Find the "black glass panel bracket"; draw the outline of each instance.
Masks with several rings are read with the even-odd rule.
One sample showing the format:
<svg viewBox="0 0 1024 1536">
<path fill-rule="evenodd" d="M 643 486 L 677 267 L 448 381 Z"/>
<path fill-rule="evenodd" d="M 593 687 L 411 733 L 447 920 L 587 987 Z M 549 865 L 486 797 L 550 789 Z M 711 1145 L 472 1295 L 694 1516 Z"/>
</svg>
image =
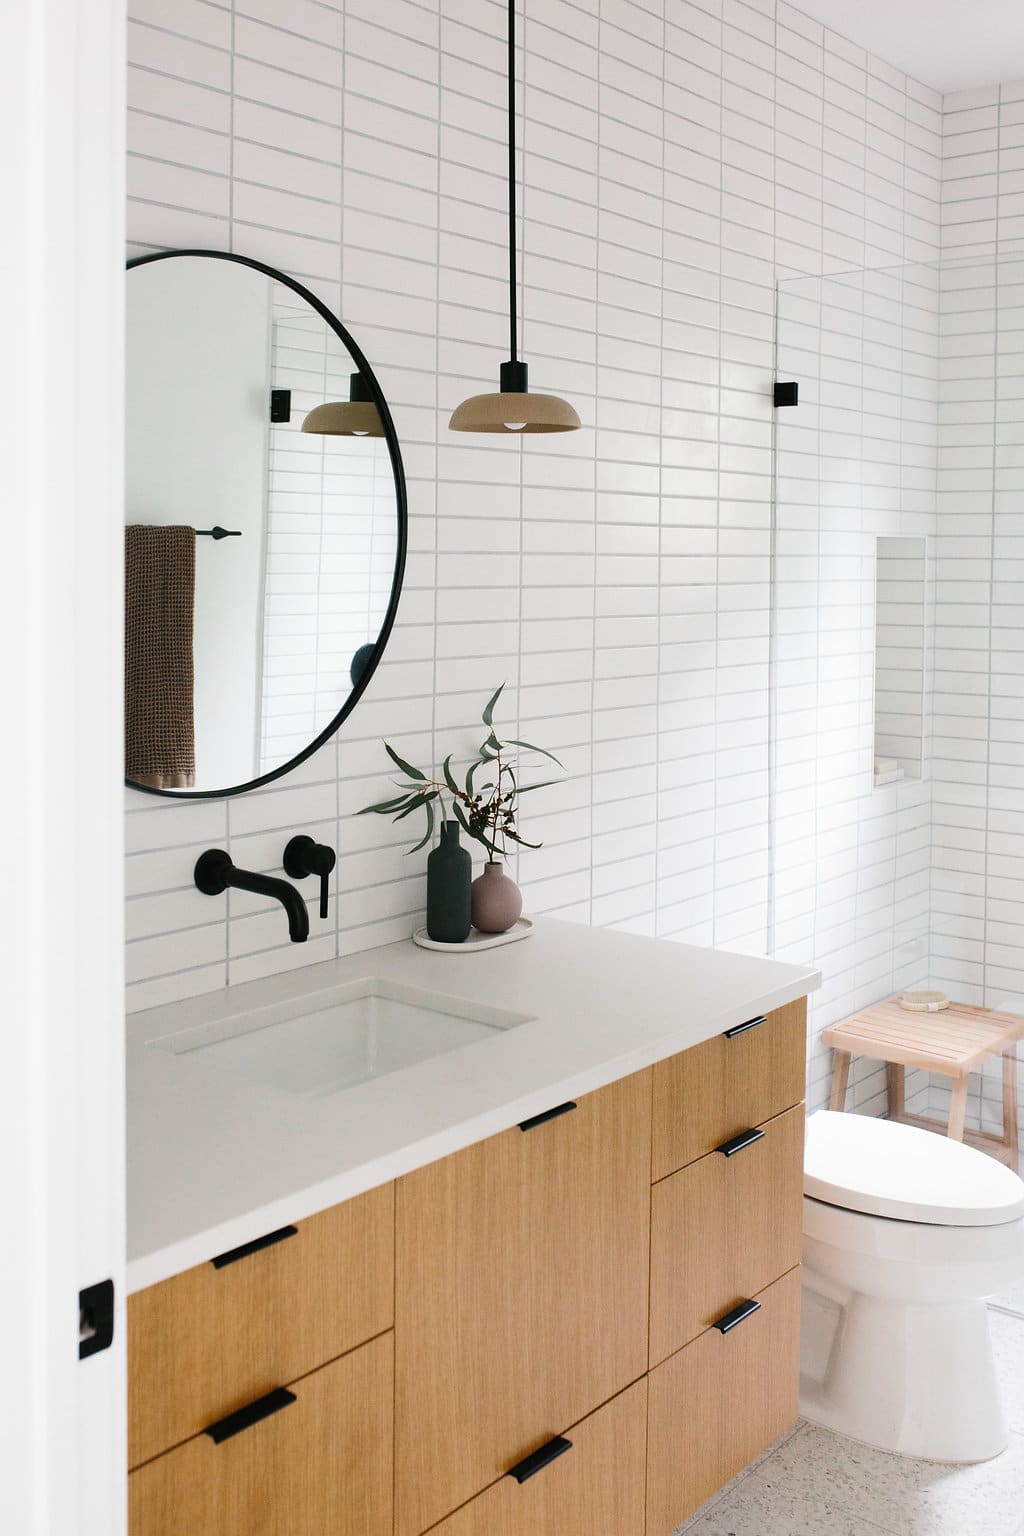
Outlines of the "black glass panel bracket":
<svg viewBox="0 0 1024 1536">
<path fill-rule="evenodd" d="M 289 423 L 291 418 L 291 389 L 276 388 L 271 390 L 270 420 L 272 424 L 282 424 Z"/>
<path fill-rule="evenodd" d="M 572 1448 L 572 1442 L 563 1436 L 556 1436 L 511 1468 L 506 1475 L 521 1485 Z"/>
<path fill-rule="evenodd" d="M 239 264 L 278 282 L 302 299 L 338 337 L 363 379 L 381 420 L 394 481 L 397 527 L 393 574 L 386 613 L 366 660 L 337 713 L 304 748 L 282 764 L 243 783 L 212 789 L 159 788 L 127 778 L 124 783 L 140 792 L 176 800 L 229 798 L 268 784 L 290 773 L 333 737 L 358 704 L 384 654 L 396 620 L 406 564 L 408 540 L 407 488 L 401 451 L 392 413 L 372 366 L 344 324 L 307 287 L 280 270 L 258 260 L 229 252 L 198 247 L 148 253 L 131 259 L 125 264 L 128 270 L 167 260 L 204 259 Z M 235 530 L 223 530 L 219 537 L 240 537 Z M 204 536 L 218 537 L 215 530 L 198 530 Z"/>
<path fill-rule="evenodd" d="M 773 393 L 773 403 L 776 408 L 797 406 L 799 402 L 798 398 L 799 386 L 797 382 L 790 381 L 786 382 L 775 382 Z"/>
<path fill-rule="evenodd" d="M 296 1394 L 285 1388 L 278 1388 L 208 1427 L 202 1432 L 218 1445 L 278 1412 L 297 1401 Z"/>
<path fill-rule="evenodd" d="M 114 1328 L 115 1297 L 113 1280 L 108 1279 L 79 1291 L 79 1360 L 108 1349 L 113 1342 Z"/>
</svg>

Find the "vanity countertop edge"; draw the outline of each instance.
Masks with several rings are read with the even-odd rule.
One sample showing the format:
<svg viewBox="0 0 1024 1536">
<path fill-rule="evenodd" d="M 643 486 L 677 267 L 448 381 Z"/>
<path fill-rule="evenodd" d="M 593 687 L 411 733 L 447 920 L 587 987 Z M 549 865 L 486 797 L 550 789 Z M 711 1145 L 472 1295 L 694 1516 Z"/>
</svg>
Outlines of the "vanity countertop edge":
<svg viewBox="0 0 1024 1536">
<path fill-rule="evenodd" d="M 818 989 L 822 975 L 814 968 L 542 917 L 528 941 L 468 955 L 428 951 L 407 940 L 127 1016 L 128 1183 L 128 1293 L 141 1290 L 281 1226 L 310 1216 L 518 1124 L 545 1109 L 595 1090 Z M 370 977 L 530 1015 L 530 1023 L 313 1101 L 234 1076 L 151 1043 L 258 1007 L 303 997 L 316 1007 L 318 993 Z"/>
</svg>

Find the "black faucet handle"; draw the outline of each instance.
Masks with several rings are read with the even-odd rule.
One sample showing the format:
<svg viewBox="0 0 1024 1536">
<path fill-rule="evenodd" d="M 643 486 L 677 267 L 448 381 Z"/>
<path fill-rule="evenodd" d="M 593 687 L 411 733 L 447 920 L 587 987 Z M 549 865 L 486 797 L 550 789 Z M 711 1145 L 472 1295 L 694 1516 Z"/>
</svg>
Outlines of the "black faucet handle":
<svg viewBox="0 0 1024 1536">
<path fill-rule="evenodd" d="M 309 835 L 300 834 L 291 838 L 285 848 L 283 862 L 286 873 L 293 879 L 302 879 L 314 874 L 320 877 L 320 917 L 325 920 L 328 915 L 329 877 L 336 864 L 336 852 L 329 845 L 316 843 Z"/>
</svg>

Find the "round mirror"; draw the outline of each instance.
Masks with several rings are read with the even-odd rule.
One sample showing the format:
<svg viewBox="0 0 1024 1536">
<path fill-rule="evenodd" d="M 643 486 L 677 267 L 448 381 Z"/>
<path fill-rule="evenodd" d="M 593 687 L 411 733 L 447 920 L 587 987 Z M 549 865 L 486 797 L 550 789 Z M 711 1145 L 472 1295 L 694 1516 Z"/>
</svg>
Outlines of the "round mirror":
<svg viewBox="0 0 1024 1536">
<path fill-rule="evenodd" d="M 370 365 L 343 325 L 302 285 L 259 262 L 221 252 L 177 250 L 128 262 L 126 412 L 126 783 L 149 792 L 187 797 L 232 795 L 279 777 L 315 751 L 351 712 L 381 658 L 395 618 L 406 551 L 406 496 L 401 456 L 390 412 Z"/>
</svg>

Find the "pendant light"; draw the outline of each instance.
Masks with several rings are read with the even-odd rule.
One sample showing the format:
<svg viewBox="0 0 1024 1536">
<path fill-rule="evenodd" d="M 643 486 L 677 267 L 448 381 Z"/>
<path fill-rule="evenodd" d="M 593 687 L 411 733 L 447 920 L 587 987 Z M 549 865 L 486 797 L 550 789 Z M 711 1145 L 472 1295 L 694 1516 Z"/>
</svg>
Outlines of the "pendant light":
<svg viewBox="0 0 1024 1536">
<path fill-rule="evenodd" d="M 568 431 L 580 428 L 580 420 L 573 406 L 558 396 L 528 393 L 528 365 L 518 359 L 517 334 L 515 110 L 515 0 L 508 0 L 508 60 L 509 282 L 510 360 L 500 366 L 500 393 L 474 396 L 462 402 L 451 415 L 449 427 L 457 431 L 497 433 L 530 433 Z"/>
<path fill-rule="evenodd" d="M 301 430 L 306 433 L 337 436 L 380 437 L 385 435 L 382 421 L 367 383 L 360 373 L 353 373 L 350 378 L 350 401 L 327 402 L 313 408 L 303 420 Z"/>
</svg>

